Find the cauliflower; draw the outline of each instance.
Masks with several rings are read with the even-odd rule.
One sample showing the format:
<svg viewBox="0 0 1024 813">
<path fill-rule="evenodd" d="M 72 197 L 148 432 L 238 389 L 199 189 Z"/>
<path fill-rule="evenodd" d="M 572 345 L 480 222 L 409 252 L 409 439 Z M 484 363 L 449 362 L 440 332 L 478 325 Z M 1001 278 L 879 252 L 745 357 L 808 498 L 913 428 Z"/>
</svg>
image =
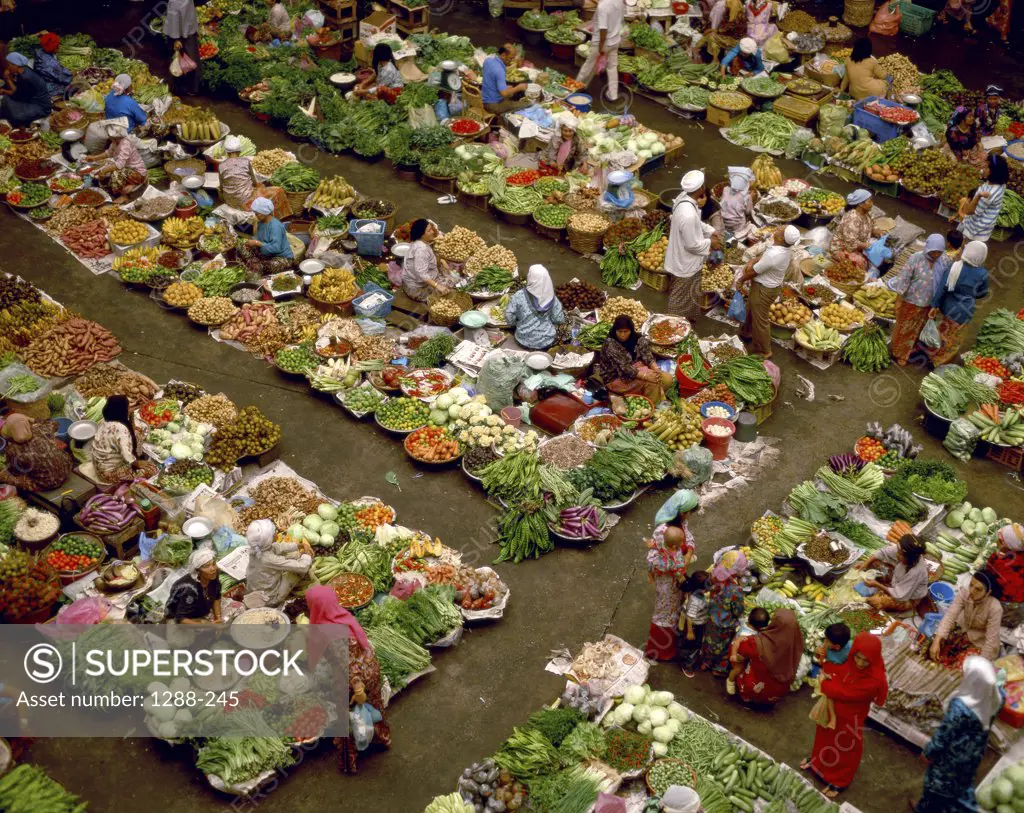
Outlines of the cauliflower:
<svg viewBox="0 0 1024 813">
<path fill-rule="evenodd" d="M 464 444 L 470 442 L 470 434 L 467 430 L 463 430 L 458 433 L 457 438 L 459 442 Z"/>
<path fill-rule="evenodd" d="M 501 430 L 503 434 L 508 435 L 516 435 L 516 429 L 511 425 L 505 425 Z"/>
<path fill-rule="evenodd" d="M 482 424 L 486 420 L 483 416 L 477 415 L 472 415 L 470 418 L 470 424 L 475 426 Z"/>
<path fill-rule="evenodd" d="M 496 426 L 500 426 L 502 422 L 499 416 L 491 415 L 486 418 L 487 425 L 492 427 Z"/>
<path fill-rule="evenodd" d="M 480 436 L 477 440 L 478 445 L 484 448 L 492 447 L 493 442 L 491 437 L 484 435 L 485 436 Z"/>
</svg>

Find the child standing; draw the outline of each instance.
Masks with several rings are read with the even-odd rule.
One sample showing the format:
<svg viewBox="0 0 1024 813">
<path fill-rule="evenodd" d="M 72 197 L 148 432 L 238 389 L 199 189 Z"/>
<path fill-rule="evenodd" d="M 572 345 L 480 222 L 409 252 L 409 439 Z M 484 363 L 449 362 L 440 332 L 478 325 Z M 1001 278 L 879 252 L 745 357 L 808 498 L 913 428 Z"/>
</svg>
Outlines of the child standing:
<svg viewBox="0 0 1024 813">
<path fill-rule="evenodd" d="M 683 530 L 675 526 L 669 526 L 664 531 L 659 542 L 657 533 L 648 544 L 647 558 L 648 578 L 655 588 L 655 605 L 645 653 L 648 657 L 655 660 L 674 660 L 678 654 L 678 628 L 682 602 L 680 584 L 685 576 L 691 547 Z"/>
<path fill-rule="evenodd" d="M 701 646 L 708 617 L 708 602 L 707 593 L 710 583 L 710 575 L 707 571 L 702 570 L 695 572 L 687 578 L 682 586 L 683 598 L 683 613 L 680 618 L 679 630 L 682 634 L 681 649 L 681 667 L 685 677 L 692 678 L 699 663 Z"/>
<path fill-rule="evenodd" d="M 756 607 L 748 614 L 746 621 L 741 622 L 730 648 L 730 660 L 736 655 L 739 647 L 743 640 L 764 630 L 770 624 L 770 616 L 764 608 Z M 744 663 L 733 663 L 727 678 L 726 686 L 727 694 L 736 695 L 736 679 L 744 669 Z"/>
<path fill-rule="evenodd" d="M 825 674 L 829 674 L 846 662 L 852 646 L 851 631 L 845 623 L 839 622 L 828 626 L 825 631 L 825 640 L 817 655 L 817 661 Z"/>
</svg>

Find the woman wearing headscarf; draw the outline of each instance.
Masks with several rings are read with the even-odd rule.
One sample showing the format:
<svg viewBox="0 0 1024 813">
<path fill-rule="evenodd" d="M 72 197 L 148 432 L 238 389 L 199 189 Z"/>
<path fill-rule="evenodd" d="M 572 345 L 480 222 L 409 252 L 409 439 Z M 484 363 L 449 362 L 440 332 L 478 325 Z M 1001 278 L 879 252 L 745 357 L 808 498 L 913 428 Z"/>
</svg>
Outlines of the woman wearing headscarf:
<svg viewBox="0 0 1024 813">
<path fill-rule="evenodd" d="M 20 413 L 12 413 L 3 424 L 2 435 L 8 442 L 4 452 L 6 466 L 0 473 L 0 481 L 29 492 L 43 492 L 58 488 L 66 482 L 72 470 L 72 460 L 65 445 L 56 439 L 56 424 L 51 421 L 35 421 Z"/>
<path fill-rule="evenodd" d="M 681 584 L 685 578 L 687 568 L 695 556 L 694 539 L 687 525 L 688 515 L 698 507 L 698 497 L 692 490 L 684 489 L 678 491 L 664 503 L 655 516 L 656 526 L 651 539 L 647 543 L 646 561 L 649 581 L 655 587 L 655 603 L 646 650 L 648 657 L 659 660 L 673 660 L 678 654 L 678 626 L 682 602 Z"/>
<path fill-rule="evenodd" d="M 46 83 L 51 97 L 62 97 L 72 79 L 72 73 L 60 63 L 56 56 L 61 43 L 61 37 L 51 32 L 42 32 L 39 37 L 39 45 L 36 49 L 32 68 L 43 78 Z"/>
<path fill-rule="evenodd" d="M 754 76 L 765 71 L 762 53 L 757 42 L 754 38 L 748 36 L 743 38 L 722 57 L 720 64 L 720 75 L 724 77 L 727 72 L 734 76 Z"/>
<path fill-rule="evenodd" d="M 195 95 L 199 92 L 201 59 L 199 54 L 198 39 L 199 25 L 194 0 L 168 0 L 163 29 L 164 35 L 172 39 L 175 52 L 184 52 L 196 65 L 195 69 L 184 74 L 176 80 L 177 90 L 187 95 Z"/>
<path fill-rule="evenodd" d="M 965 162 L 977 166 L 982 166 L 987 156 L 980 144 L 980 136 L 974 108 L 959 106 L 954 111 L 947 126 L 945 133 L 945 141 L 941 149 L 948 156 L 959 162 Z"/>
<path fill-rule="evenodd" d="M 184 625 L 195 624 L 221 623 L 221 587 L 214 552 L 210 549 L 194 550 L 187 563 L 187 573 L 173 585 L 166 606 L 166 619 Z"/>
<path fill-rule="evenodd" d="M 721 556 L 718 562 L 711 571 L 712 585 L 708 595 L 708 619 L 705 628 L 701 654 L 702 668 L 711 671 L 716 677 L 727 677 L 730 670 L 730 647 L 744 612 L 744 595 L 737 578 L 746 572 L 747 562 L 745 555 L 739 550 L 730 550 Z"/>
<path fill-rule="evenodd" d="M 997 535 L 998 545 L 985 564 L 985 569 L 995 580 L 1003 607 L 1003 619 L 1007 626 L 1014 627 L 1024 621 L 1024 525 L 1013 523 L 1002 526 Z"/>
<path fill-rule="evenodd" d="M 983 571 L 977 571 L 973 575 L 968 585 L 957 589 L 953 603 L 944 614 L 930 645 L 929 653 L 932 660 L 941 660 L 946 665 L 959 665 L 967 655 L 978 654 L 989 660 L 993 660 L 998 656 L 1000 648 L 1000 628 L 1003 614 L 994 577 Z"/>
<path fill-rule="evenodd" d="M 866 273 L 868 261 L 864 253 L 872 244 L 873 230 L 873 222 L 870 215 L 873 207 L 872 194 L 865 189 L 857 189 L 846 197 L 847 208 L 838 224 L 832 237 L 829 249 L 831 258 L 835 261 L 851 263 Z"/>
<path fill-rule="evenodd" d="M 261 277 L 283 272 L 292 266 L 294 259 L 293 251 L 289 243 L 285 226 L 274 215 L 274 203 L 266 197 L 258 197 L 251 203 L 251 210 L 257 218 L 256 236 L 238 245 L 237 253 L 243 264 L 254 277 Z"/>
<path fill-rule="evenodd" d="M 52 99 L 46 82 L 43 77 L 29 66 L 29 60 L 21 53 L 13 52 L 6 55 L 7 69 L 5 76 L 9 86 L 0 90 L 0 119 L 5 119 L 16 127 L 24 127 L 37 120 L 48 117 L 52 111 Z"/>
<path fill-rule="evenodd" d="M 638 333 L 631 318 L 622 313 L 615 320 L 607 338 L 598 352 L 595 361 L 595 371 L 610 392 L 619 395 L 644 395 L 657 405 L 664 397 L 664 387 L 670 383 L 671 377 L 661 372 L 657 366 L 648 338 Z"/>
<path fill-rule="evenodd" d="M 132 137 L 129 136 L 125 118 L 107 123 L 107 135 L 110 140 L 108 148 L 103 152 L 86 156 L 87 161 L 104 163 L 95 171 L 95 176 L 110 189 L 112 195 L 120 198 L 129 194 L 148 181 L 147 170 L 145 163 Z M 115 199 L 115 203 L 123 201 Z"/>
<path fill-rule="evenodd" d="M 938 349 L 929 348 L 927 352 L 932 365 L 938 366 L 949 362 L 957 356 L 963 339 L 965 329 L 974 315 L 977 301 L 988 295 L 989 291 L 988 273 L 984 265 L 988 255 L 988 249 L 985 243 L 973 240 L 965 245 L 961 259 L 952 263 L 944 275 L 933 299 L 933 308 L 929 315 L 933 318 L 941 317 L 938 327 L 941 343 Z"/>
<path fill-rule="evenodd" d="M 578 120 L 571 112 L 565 111 L 558 116 L 556 120 L 557 126 L 547 144 L 540 154 L 539 163 L 542 168 L 546 168 L 559 174 L 571 171 L 581 161 L 581 157 L 585 154 L 576 136 Z"/>
<path fill-rule="evenodd" d="M 96 474 L 103 482 L 111 484 L 131 481 L 156 475 L 157 468 L 152 462 L 139 460 L 136 435 L 133 430 L 129 403 L 126 395 L 109 396 L 103 410 L 103 419 L 100 423 L 90 446 L 91 458 Z"/>
<path fill-rule="evenodd" d="M 246 531 L 246 539 L 251 549 L 246 578 L 246 598 L 257 593 L 265 606 L 276 607 L 284 602 L 308 572 L 313 560 L 313 551 L 306 542 L 297 543 L 292 541 L 275 542 L 276 530 L 274 523 L 269 518 L 251 522 Z"/>
<path fill-rule="evenodd" d="M 927 239 L 923 250 L 913 254 L 902 268 L 888 283 L 888 287 L 898 295 L 895 311 L 895 323 L 892 331 L 891 352 L 899 367 L 905 366 L 916 345 L 918 336 L 927 321 L 934 297 L 937 276 L 941 276 L 952 262 L 945 254 L 946 239 L 940 234 L 931 234 Z"/>
<path fill-rule="evenodd" d="M 114 119 L 123 118 L 127 119 L 126 127 L 129 133 L 134 131 L 138 127 L 146 124 L 147 118 L 145 113 L 135 99 L 130 96 L 128 92 L 132 84 L 131 77 L 127 74 L 119 74 L 115 79 L 109 92 L 104 98 L 105 104 L 104 119 Z"/>
<path fill-rule="evenodd" d="M 715 219 L 721 219 L 721 229 L 732 235 L 738 240 L 746 239 L 752 228 L 751 218 L 753 213 L 754 200 L 750 190 L 751 181 L 746 172 L 730 171 L 729 178 L 729 183 L 722 192 L 719 212 L 710 219 L 712 225 L 719 229 L 719 224 Z"/>
<path fill-rule="evenodd" d="M 880 563 L 892 567 L 891 577 L 884 579 L 865 579 L 863 584 L 878 591 L 867 599 L 867 603 L 880 611 L 903 612 L 913 610 L 928 593 L 928 570 L 926 561 L 923 557 L 925 550 L 924 542 L 909 534 L 902 536 L 897 544 L 891 544 L 876 551 L 866 560 L 854 566 L 859 570 L 868 570 Z"/>
<path fill-rule="evenodd" d="M 963 663 L 963 677 L 959 687 L 947 705 L 944 719 L 922 752 L 929 763 L 924 779 L 922 797 L 914 808 L 915 813 L 945 813 L 952 811 L 977 809 L 974 796 L 975 776 L 987 746 L 990 728 L 1004 703 L 1005 697 L 998 684 L 996 669 L 990 661 L 978 656 L 970 656 Z"/>
<path fill-rule="evenodd" d="M 820 693 L 830 701 L 834 716 L 834 725 L 830 727 L 819 724 L 816 729 L 812 755 L 801 763 L 802 770 L 812 770 L 827 786 L 823 794 L 832 799 L 850 785 L 859 767 L 863 750 L 863 726 L 872 705 L 884 706 L 888 691 L 888 684 L 880 639 L 866 631 L 857 634 L 845 663 L 825 672 L 819 688 Z"/>
<path fill-rule="evenodd" d="M 264 185 L 257 180 L 250 157 L 240 155 L 242 148 L 241 140 L 236 136 L 230 135 L 223 141 L 226 157 L 217 168 L 220 181 L 220 194 L 226 205 L 239 210 L 247 210 L 258 196 L 272 200 L 275 215 L 282 221 L 293 214 L 286 194 L 282 188 Z"/>
<path fill-rule="evenodd" d="M 747 0 L 745 7 L 747 25 L 746 32 L 747 38 L 753 39 L 760 48 L 779 32 L 777 25 L 771 21 L 774 8 L 773 0 Z"/>
<path fill-rule="evenodd" d="M 738 693 L 743 702 L 757 704 L 774 704 L 788 694 L 795 679 L 804 647 L 803 638 L 796 616 L 791 609 L 779 608 L 773 614 L 769 626 L 761 632 L 743 639 L 732 659 L 733 663 L 745 665 L 736 682 Z"/>
<path fill-rule="evenodd" d="M 1009 169 L 1007 159 L 1001 155 L 988 155 L 982 170 L 983 182 L 970 198 L 961 202 L 960 214 L 963 218 L 960 229 L 968 240 L 987 241 L 991 236 L 1002 208 L 1006 188 L 1009 178 Z"/>
<path fill-rule="evenodd" d="M 996 126 L 1001 112 L 1001 105 L 1003 88 L 994 84 L 990 84 L 985 89 L 985 97 L 978 104 L 976 108 L 976 118 L 979 134 L 984 137 L 995 135 Z"/>
<path fill-rule="evenodd" d="M 349 611 L 340 606 L 336 592 L 328 586 L 316 586 L 308 589 L 305 594 L 312 634 L 309 641 L 309 665 L 313 669 L 324 654 L 336 669 L 337 676 L 347 678 L 352 712 L 360 723 L 360 729 L 369 728 L 369 738 L 351 726 L 348 737 L 335 739 L 334 744 L 339 750 L 338 767 L 344 773 L 357 773 L 357 753 L 373 743 L 389 749 L 391 742 L 390 726 L 384 716 L 384 705 L 382 693 L 383 681 L 379 664 L 372 645 L 362 627 Z M 339 625 L 346 628 L 348 641 L 347 654 L 340 647 L 341 639 L 322 629 L 323 625 Z"/>
<path fill-rule="evenodd" d="M 547 269 L 543 265 L 535 264 L 528 269 L 526 286 L 512 295 L 505 310 L 505 319 L 508 325 L 513 328 L 516 342 L 524 348 L 536 350 L 545 350 L 555 344 L 557 326 L 565 321 L 564 311 L 561 303 L 554 294 L 554 287 Z"/>
</svg>

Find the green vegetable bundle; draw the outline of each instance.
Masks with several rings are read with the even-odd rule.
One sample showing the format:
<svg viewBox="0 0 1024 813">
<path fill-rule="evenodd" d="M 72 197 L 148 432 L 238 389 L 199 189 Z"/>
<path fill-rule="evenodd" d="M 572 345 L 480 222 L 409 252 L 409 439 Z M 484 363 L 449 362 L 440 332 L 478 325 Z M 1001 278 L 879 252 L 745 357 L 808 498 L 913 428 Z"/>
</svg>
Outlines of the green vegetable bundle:
<svg viewBox="0 0 1024 813">
<path fill-rule="evenodd" d="M 886 335 L 880 327 L 873 323 L 868 323 L 851 334 L 843 348 L 843 357 L 857 372 L 876 373 L 887 368 L 890 363 L 890 354 Z"/>
<path fill-rule="evenodd" d="M 773 113 L 755 113 L 745 117 L 739 122 L 725 131 L 730 141 L 739 146 L 748 147 L 757 146 L 769 151 L 781 152 L 787 148 L 796 126 L 792 121 Z"/>
<path fill-rule="evenodd" d="M 203 773 L 219 777 L 228 785 L 238 784 L 257 776 L 265 771 L 288 766 L 294 762 L 291 748 L 278 737 L 220 737 L 207 739 L 197 755 L 196 766 Z"/>
<path fill-rule="evenodd" d="M 669 93 L 680 90 L 688 84 L 688 80 L 671 69 L 664 63 L 656 63 L 637 74 L 637 81 L 644 86 L 656 91 Z"/>
<path fill-rule="evenodd" d="M 865 523 L 845 519 L 830 523 L 827 528 L 844 536 L 856 546 L 867 551 L 873 551 L 883 547 L 888 543 L 872 532 Z"/>
<path fill-rule="evenodd" d="M 559 762 L 558 752 L 540 732 L 532 729 L 515 727 L 511 736 L 504 743 L 494 758 L 497 765 L 519 779 L 527 779 L 548 774 L 557 769 Z"/>
<path fill-rule="evenodd" d="M 426 106 L 433 107 L 439 98 L 437 88 L 425 82 L 411 82 L 406 84 L 402 92 L 397 98 L 396 105 L 405 110 L 409 110 Z"/>
<path fill-rule="evenodd" d="M 1011 189 L 1007 188 L 1004 193 L 1002 208 L 997 218 L 997 226 L 1010 229 L 1016 228 L 1024 226 L 1024 199 Z"/>
<path fill-rule="evenodd" d="M 454 336 L 447 332 L 436 335 L 422 344 L 410 358 L 410 365 L 414 368 L 432 368 L 440 366 L 448 355 L 454 350 L 456 343 Z"/>
<path fill-rule="evenodd" d="M 723 383 L 741 400 L 750 406 L 758 406 L 769 402 L 775 398 L 776 391 L 771 377 L 765 369 L 761 357 L 754 355 L 745 355 L 732 358 L 713 368 L 712 383 Z"/>
<path fill-rule="evenodd" d="M 516 564 L 527 558 L 537 558 L 554 549 L 544 512 L 539 502 L 517 504 L 511 503 L 509 508 L 500 516 L 498 528 L 498 542 L 501 547 L 500 555 L 495 563 L 512 560 Z"/>
<path fill-rule="evenodd" d="M 669 98 L 673 105 L 684 108 L 692 108 L 703 109 L 707 107 L 709 92 L 706 88 L 690 86 L 681 89 L 670 94 Z"/>
<path fill-rule="evenodd" d="M 378 592 L 388 592 L 392 586 L 394 581 L 391 569 L 391 556 L 387 549 L 373 543 L 366 543 L 353 540 L 336 552 L 335 557 L 343 571 L 354 572 L 365 576 L 373 581 L 375 587 Z"/>
<path fill-rule="evenodd" d="M 655 31 L 645 22 L 636 22 L 630 25 L 629 36 L 635 47 L 643 48 L 664 56 L 671 49 L 671 43 L 662 35 Z"/>
<path fill-rule="evenodd" d="M 539 474 L 539 460 L 532 451 L 523 450 L 505 456 L 489 464 L 478 472 L 483 486 L 488 495 L 509 503 L 524 501 L 536 502 L 540 500 L 541 494 Z"/>
<path fill-rule="evenodd" d="M 0 779 L 0 809 L 8 813 L 83 813 L 87 808 L 87 804 L 79 800 L 37 766 L 25 763 L 16 766 Z"/>
<path fill-rule="evenodd" d="M 967 497 L 967 484 L 959 478 L 953 468 L 946 462 L 918 458 L 904 463 L 894 478 L 904 478 L 914 493 L 934 502 L 950 505 L 962 503 Z"/>
<path fill-rule="evenodd" d="M 600 727 L 593 723 L 582 721 L 562 740 L 559 750 L 562 764 L 567 766 L 603 756 L 605 749 L 605 737 Z"/>
<path fill-rule="evenodd" d="M 599 448 L 592 458 L 582 467 L 569 471 L 566 478 L 580 493 L 592 488 L 595 498 L 606 504 L 627 499 L 641 486 L 660 480 L 665 474 L 672 461 L 672 452 L 666 444 L 649 432 L 634 433 L 620 429 L 606 446 Z"/>
<path fill-rule="evenodd" d="M 484 268 L 475 276 L 466 289 L 472 291 L 484 291 L 493 293 L 502 292 L 514 283 L 513 275 L 505 269 L 498 266 L 489 266 Z"/>
<path fill-rule="evenodd" d="M 1024 353 L 1024 320 L 1017 319 L 1014 313 L 1006 309 L 997 309 L 988 315 L 983 322 L 978 332 L 976 344 L 974 350 L 984 356 L 994 356 L 1000 359 L 1013 354 Z"/>
<path fill-rule="evenodd" d="M 744 79 L 741 83 L 742 89 L 752 95 L 767 98 L 775 98 L 782 95 L 786 91 L 786 86 L 766 76 L 762 77 L 749 77 Z"/>
<path fill-rule="evenodd" d="M 812 481 L 805 481 L 792 489 L 787 498 L 788 502 L 797 512 L 800 518 L 819 526 L 835 520 L 840 520 L 846 517 L 848 512 L 846 504 L 840 499 L 829 491 L 819 491 Z"/>
<path fill-rule="evenodd" d="M 555 709 L 547 708 L 541 709 L 530 716 L 527 728 L 539 731 L 555 748 L 559 747 L 578 725 L 586 719 L 585 715 L 574 709 L 567 707 L 560 707 Z"/>
<path fill-rule="evenodd" d="M 378 626 L 389 626 L 417 644 L 426 645 L 442 639 L 462 623 L 462 616 L 454 601 L 454 587 L 441 585 L 431 585 L 413 593 L 408 599 L 403 600 L 388 596 L 379 604 L 371 602 L 367 608 L 358 613 L 361 624 L 367 629 Z"/>
<path fill-rule="evenodd" d="M 530 810 L 539 813 L 587 813 L 593 809 L 600 791 L 599 774 L 576 765 L 559 772 L 540 776 L 528 783 L 529 804 Z"/>
<path fill-rule="evenodd" d="M 369 627 L 365 632 L 372 645 L 383 675 L 387 677 L 392 687 L 400 688 L 405 686 L 409 677 L 428 668 L 431 661 L 429 652 L 392 627 L 382 625 Z"/>
<path fill-rule="evenodd" d="M 463 162 L 452 148 L 446 147 L 430 151 L 420 159 L 420 170 L 426 175 L 435 178 L 449 179 L 457 177 L 464 168 Z"/>
<path fill-rule="evenodd" d="M 913 525 L 922 519 L 926 515 L 926 510 L 919 500 L 914 496 L 912 488 L 905 478 L 897 476 L 888 479 L 875 496 L 871 505 L 872 512 L 880 519 L 890 521 L 903 520 Z"/>
<path fill-rule="evenodd" d="M 443 147 L 449 146 L 454 139 L 451 129 L 441 125 L 434 125 L 413 130 L 409 140 L 410 145 L 413 149 L 428 151 Z"/>
<path fill-rule="evenodd" d="M 310 166 L 297 162 L 293 162 L 282 166 L 275 171 L 268 182 L 272 186 L 279 186 L 287 192 L 313 192 L 320 183 L 320 174 Z"/>
<path fill-rule="evenodd" d="M 922 381 L 919 391 L 927 407 L 939 416 L 952 420 L 964 413 L 971 404 L 998 403 L 998 396 L 993 388 L 974 382 L 975 372 L 962 367 L 952 366 L 939 371 L 930 372 Z M 986 329 L 983 324 L 982 333 Z"/>
<path fill-rule="evenodd" d="M 318 138 L 322 127 L 321 122 L 301 111 L 294 113 L 289 119 L 285 129 L 289 134 L 297 138 L 303 138 L 314 139 Z"/>
</svg>

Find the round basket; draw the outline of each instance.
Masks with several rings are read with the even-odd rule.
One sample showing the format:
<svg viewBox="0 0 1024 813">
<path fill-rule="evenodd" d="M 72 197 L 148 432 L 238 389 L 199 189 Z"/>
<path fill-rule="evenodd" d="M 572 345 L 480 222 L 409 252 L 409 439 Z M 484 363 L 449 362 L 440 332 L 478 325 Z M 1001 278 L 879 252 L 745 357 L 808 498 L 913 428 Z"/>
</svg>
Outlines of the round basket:
<svg viewBox="0 0 1024 813">
<path fill-rule="evenodd" d="M 533 217 L 532 212 L 522 213 L 515 213 L 509 212 L 492 203 L 490 206 L 497 214 L 500 219 L 513 225 L 526 225 L 530 223 Z"/>
<path fill-rule="evenodd" d="M 376 198 L 364 198 L 359 200 L 350 207 L 353 217 L 360 217 L 356 213 L 359 209 L 360 205 L 370 202 L 375 202 L 385 204 L 390 208 L 390 213 L 379 217 L 375 215 L 372 219 L 381 220 L 385 221 L 385 233 L 390 234 L 394 229 L 394 221 L 398 206 L 393 202 L 389 200 Z"/>
<path fill-rule="evenodd" d="M 306 297 L 313 306 L 324 313 L 338 313 L 342 315 L 349 316 L 353 314 L 353 301 L 364 292 L 359 288 L 353 298 L 345 301 L 335 303 L 327 302 L 321 299 L 316 298 L 308 289 L 306 292 Z"/>
<path fill-rule="evenodd" d="M 103 555 L 90 566 L 84 569 L 75 571 L 68 571 L 56 570 L 61 583 L 66 586 L 99 569 L 106 557 L 104 542 L 98 535 L 89 532 L 80 531 L 71 533 L 62 534 L 52 541 L 41 554 L 41 558 L 45 561 L 54 544 L 68 537 L 86 538 L 94 542 L 104 551 Z"/>
<path fill-rule="evenodd" d="M 427 301 L 429 312 L 429 323 L 436 325 L 449 328 L 455 325 L 462 313 L 473 308 L 473 300 L 467 293 L 455 291 L 443 296 L 431 295 Z M 450 316 L 439 313 L 435 306 L 442 300 L 454 301 L 459 309 L 458 315 Z"/>
<path fill-rule="evenodd" d="M 848 25 L 854 27 L 865 27 L 869 25 L 875 12 L 875 5 L 874 0 L 845 0 L 842 21 Z"/>
<path fill-rule="evenodd" d="M 168 176 L 177 179 L 181 179 L 193 175 L 203 175 L 206 170 L 206 161 L 194 158 L 183 159 L 169 161 L 164 164 L 164 169 Z"/>
<path fill-rule="evenodd" d="M 838 352 L 838 350 L 821 349 L 812 347 L 805 342 L 796 330 L 793 334 L 793 339 L 796 344 L 800 346 L 805 353 L 812 358 L 820 360 L 826 360 L 830 354 Z"/>
<path fill-rule="evenodd" d="M 328 581 L 327 585 L 334 589 L 338 597 L 340 605 L 350 610 L 356 610 L 366 607 L 373 600 L 374 591 L 373 582 L 364 575 L 351 572 L 344 572 Z M 357 590 L 362 590 L 362 594 L 368 596 L 365 601 L 355 602 L 351 594 L 344 597 L 337 591 L 343 588 L 353 588 Z"/>
<path fill-rule="evenodd" d="M 604 235 L 611 226 L 611 223 L 605 218 L 606 225 L 603 231 L 597 232 L 583 232 L 572 227 L 572 219 L 571 217 L 566 230 L 570 247 L 579 253 L 587 254 L 598 253 L 603 244 Z"/>
<path fill-rule="evenodd" d="M 789 224 L 794 222 L 801 216 L 802 212 L 799 206 L 785 199 L 777 198 L 763 198 L 754 209 L 769 223 L 782 224 Z M 779 203 L 790 207 L 790 213 L 785 216 L 767 214 L 762 210 L 762 206 L 769 203 Z"/>
<path fill-rule="evenodd" d="M 581 346 L 575 345 L 555 345 L 549 349 L 549 353 L 554 357 L 561 353 L 574 353 L 582 355 L 592 352 Z M 579 367 L 558 368 L 557 372 L 564 373 L 576 378 L 583 377 L 591 365 L 586 365 Z"/>
<path fill-rule="evenodd" d="M 857 306 L 857 310 L 864 314 L 865 317 L 863 321 L 857 324 L 844 328 L 836 327 L 826 324 L 826 327 L 832 327 L 840 333 L 843 334 L 849 334 L 854 332 L 873 320 L 873 314 L 871 311 L 860 306 Z"/>
<path fill-rule="evenodd" d="M 413 454 L 409 448 L 409 443 L 412 433 L 408 433 L 403 442 L 403 447 L 406 453 L 411 459 L 424 466 L 439 467 L 451 465 L 461 460 L 464 450 L 462 444 L 459 444 L 459 450 L 458 454 L 451 458 L 441 461 L 428 461 Z"/>
<path fill-rule="evenodd" d="M 829 279 L 829 284 L 834 288 L 850 298 L 862 285 L 862 283 L 851 284 L 845 283 L 839 283 Z"/>
<path fill-rule="evenodd" d="M 302 213 L 305 209 L 305 202 L 310 193 L 306 191 L 294 192 L 289 192 L 285 191 L 285 196 L 288 200 L 289 206 L 294 213 Z"/>
<path fill-rule="evenodd" d="M 542 224 L 537 220 L 535 215 L 532 216 L 534 229 L 541 235 L 557 242 L 563 239 L 566 232 L 566 228 L 558 228 L 546 226 Z"/>
<path fill-rule="evenodd" d="M 665 792 L 665 788 L 658 790 L 651 784 L 650 777 L 650 771 L 656 766 L 660 764 L 672 764 L 689 770 L 693 778 L 693 784 L 696 785 L 697 781 L 697 774 L 694 768 L 690 765 L 682 760 L 671 758 L 660 758 L 653 762 L 644 774 L 647 787 L 652 795 L 659 796 Z"/>
<path fill-rule="evenodd" d="M 218 122 L 220 130 L 220 135 L 217 139 L 211 140 L 207 139 L 189 140 L 184 138 L 181 134 L 181 124 L 176 129 L 177 141 L 188 146 L 207 148 L 217 143 L 229 135 L 231 131 L 229 126 L 223 122 Z"/>
</svg>

